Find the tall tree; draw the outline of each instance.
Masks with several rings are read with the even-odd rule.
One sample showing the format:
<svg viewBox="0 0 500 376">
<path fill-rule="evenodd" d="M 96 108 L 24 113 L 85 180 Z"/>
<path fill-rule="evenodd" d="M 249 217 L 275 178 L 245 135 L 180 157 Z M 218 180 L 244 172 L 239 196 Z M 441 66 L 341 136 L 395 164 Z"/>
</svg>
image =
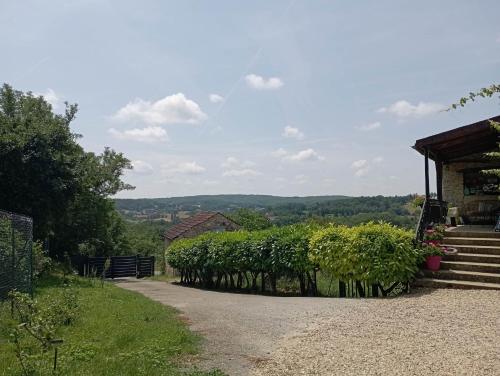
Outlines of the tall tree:
<svg viewBox="0 0 500 376">
<path fill-rule="evenodd" d="M 116 214 L 113 203 L 108 197 L 123 189 L 133 188 L 120 180 L 124 170 L 131 167 L 129 161 L 120 153 L 107 149 L 100 155 L 87 152 L 76 142 L 80 136 L 71 132 L 70 125 L 75 118 L 78 108 L 76 104 L 66 104 L 65 114 L 55 114 L 50 104 L 45 101 L 43 97 L 36 97 L 30 92 L 24 93 L 4 84 L 0 90 L 0 209 L 26 214 L 34 218 L 34 239 L 46 240 L 50 238 L 52 255 L 58 257 L 65 252 L 74 253 L 81 245 L 98 243 L 94 252 L 106 252 L 112 247 L 110 243 L 117 240 L 120 229 L 120 221 Z"/>
</svg>

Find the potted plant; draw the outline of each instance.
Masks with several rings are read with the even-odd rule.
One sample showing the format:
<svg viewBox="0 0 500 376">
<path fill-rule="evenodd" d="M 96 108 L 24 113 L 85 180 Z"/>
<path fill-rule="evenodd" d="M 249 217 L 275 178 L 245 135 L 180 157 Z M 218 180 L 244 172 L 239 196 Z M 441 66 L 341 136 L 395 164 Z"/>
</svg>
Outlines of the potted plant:
<svg viewBox="0 0 500 376">
<path fill-rule="evenodd" d="M 424 243 L 424 251 L 426 263 L 426 269 L 433 271 L 437 271 L 440 269 L 440 265 L 442 258 L 444 254 L 441 248 L 438 244 L 430 243 Z"/>
</svg>

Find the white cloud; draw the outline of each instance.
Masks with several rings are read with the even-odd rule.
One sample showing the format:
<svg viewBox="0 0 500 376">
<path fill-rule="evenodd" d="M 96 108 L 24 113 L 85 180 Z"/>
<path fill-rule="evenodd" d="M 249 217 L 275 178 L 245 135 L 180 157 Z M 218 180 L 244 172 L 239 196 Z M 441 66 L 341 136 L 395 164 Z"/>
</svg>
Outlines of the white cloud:
<svg viewBox="0 0 500 376">
<path fill-rule="evenodd" d="M 230 170 L 223 172 L 222 176 L 227 177 L 254 177 L 262 174 L 260 172 L 252 169 L 232 169 L 234 170 Z"/>
<path fill-rule="evenodd" d="M 245 80 L 248 86 L 254 89 L 261 90 L 273 90 L 281 88 L 284 84 L 280 78 L 276 77 L 265 78 L 261 76 L 254 74 L 250 74 L 245 77 Z"/>
<path fill-rule="evenodd" d="M 209 99 L 211 103 L 220 103 L 224 102 L 225 98 L 220 95 L 213 93 L 209 95 Z"/>
<path fill-rule="evenodd" d="M 321 161 L 325 159 L 325 158 L 317 153 L 314 149 L 310 148 L 300 151 L 294 154 L 289 153 L 289 152 L 282 148 L 280 148 L 270 153 L 274 157 L 279 158 L 285 161 L 301 162 L 302 161 Z"/>
<path fill-rule="evenodd" d="M 287 138 L 294 138 L 298 140 L 302 140 L 304 137 L 304 133 L 302 132 L 297 128 L 289 126 L 286 126 L 283 131 L 282 135 Z"/>
<path fill-rule="evenodd" d="M 206 171 L 206 168 L 200 165 L 194 161 L 190 161 L 186 162 L 172 163 L 162 166 L 162 171 L 164 175 L 169 176 L 176 174 L 180 174 L 197 175 L 202 173 Z"/>
<path fill-rule="evenodd" d="M 364 176 L 369 172 L 371 167 L 375 164 L 379 164 L 383 162 L 383 157 L 379 156 L 376 157 L 371 160 L 371 164 L 368 160 L 364 159 L 357 160 L 353 162 L 352 161 L 351 168 L 355 170 L 354 174 L 356 177 L 360 177 Z"/>
<path fill-rule="evenodd" d="M 221 167 L 229 169 L 233 169 L 238 168 L 238 169 L 247 168 L 255 166 L 255 163 L 251 161 L 241 161 L 238 159 L 234 157 L 230 156 L 231 157 L 227 157 L 225 161 L 221 164 Z"/>
<path fill-rule="evenodd" d="M 169 140 L 167 132 L 161 127 L 157 126 L 150 127 L 140 128 L 129 129 L 131 130 L 120 131 L 114 128 L 109 129 L 108 132 L 114 137 L 118 139 L 125 140 L 129 140 L 148 143 L 163 142 Z"/>
<path fill-rule="evenodd" d="M 359 169 L 365 167 L 367 164 L 368 163 L 367 160 L 363 159 L 362 160 L 358 160 L 353 162 L 351 165 L 351 167 L 355 169 Z"/>
<path fill-rule="evenodd" d="M 173 95 L 167 96 L 155 102 L 146 101 L 142 99 L 138 98 L 124 106 L 115 113 L 111 118 L 121 121 L 136 121 L 143 122 L 149 125 L 160 125 L 180 123 L 193 124 L 197 124 L 205 120 L 207 116 L 196 102 L 186 98 L 181 92 Z"/>
<path fill-rule="evenodd" d="M 131 162 L 133 168 L 132 171 L 137 174 L 144 175 L 148 175 L 152 174 L 154 169 L 153 169 L 152 165 L 144 161 L 138 160 L 136 160 Z"/>
<path fill-rule="evenodd" d="M 198 174 L 203 173 L 207 169 L 194 161 L 190 161 L 192 162 L 181 162 L 175 170 L 175 172 L 178 172 L 188 174 Z"/>
<path fill-rule="evenodd" d="M 381 123 L 377 121 L 378 122 L 375 122 L 367 124 L 360 126 L 357 127 L 358 130 L 365 131 L 372 131 L 381 127 Z"/>
<path fill-rule="evenodd" d="M 300 161 L 298 162 L 307 161 L 321 161 L 326 159 L 314 151 L 315 150 L 310 148 L 308 149 L 299 151 L 297 154 L 293 154 L 289 155 L 285 158 L 291 161 Z"/>
<path fill-rule="evenodd" d="M 355 174 L 356 177 L 360 177 L 364 176 L 368 173 L 369 169 L 368 167 L 364 167 L 366 168 L 362 168 L 356 171 Z"/>
<path fill-rule="evenodd" d="M 271 153 L 272 156 L 279 158 L 286 156 L 288 153 L 285 149 L 281 148 L 278 149 L 272 152 Z"/>
<path fill-rule="evenodd" d="M 414 105 L 405 100 L 401 100 L 394 103 L 387 107 L 380 108 L 377 112 L 382 113 L 389 113 L 397 116 L 403 118 L 407 118 L 411 117 L 418 118 L 437 113 L 446 109 L 447 107 L 441 104 L 437 103 L 430 103 L 420 102 L 416 105 Z"/>
<path fill-rule="evenodd" d="M 324 160 L 324 157 L 320 156 L 314 149 L 310 148 L 297 152 L 299 153 L 289 155 L 285 157 L 286 160 L 293 161 L 319 161 Z"/>
<path fill-rule="evenodd" d="M 33 95 L 37 97 L 40 96 L 44 97 L 45 101 L 51 104 L 52 108 L 55 109 L 59 108 L 59 107 L 61 103 L 61 98 L 53 89 L 49 88 L 44 92 L 42 93 L 33 93 Z"/>
</svg>

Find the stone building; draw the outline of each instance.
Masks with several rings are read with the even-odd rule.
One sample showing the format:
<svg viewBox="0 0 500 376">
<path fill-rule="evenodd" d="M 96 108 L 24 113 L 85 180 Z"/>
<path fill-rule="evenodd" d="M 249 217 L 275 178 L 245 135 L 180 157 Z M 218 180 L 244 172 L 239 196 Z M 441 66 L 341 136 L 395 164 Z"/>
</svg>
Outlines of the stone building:
<svg viewBox="0 0 500 376">
<path fill-rule="evenodd" d="M 240 226 L 232 220 L 219 212 L 202 212 L 186 219 L 180 223 L 168 229 L 165 233 L 165 245 L 168 247 L 174 240 L 182 238 L 192 238 L 209 231 L 215 232 L 232 231 L 238 230 Z"/>
<path fill-rule="evenodd" d="M 485 153 L 498 150 L 499 134 L 491 125 L 489 119 L 500 123 L 500 116 L 484 120 L 418 140 L 413 147 L 425 157 L 425 177 L 426 197 L 430 198 L 429 183 L 429 158 L 435 162 L 436 178 L 437 201 L 446 203 L 448 207 L 456 207 L 458 211 L 458 216 L 462 217 L 465 224 L 494 224 L 500 212 L 499 189 L 499 180 L 497 176 L 481 173 L 483 169 L 500 168 L 500 161 L 486 158 Z"/>
</svg>

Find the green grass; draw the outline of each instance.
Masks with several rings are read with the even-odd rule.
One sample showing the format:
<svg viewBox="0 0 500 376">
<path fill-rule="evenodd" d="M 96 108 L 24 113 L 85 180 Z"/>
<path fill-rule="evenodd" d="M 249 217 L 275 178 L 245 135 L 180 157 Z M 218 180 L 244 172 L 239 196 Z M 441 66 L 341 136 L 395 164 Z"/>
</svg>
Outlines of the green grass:
<svg viewBox="0 0 500 376">
<path fill-rule="evenodd" d="M 72 285 L 77 291 L 79 303 L 79 315 L 74 324 L 62 327 L 58 334 L 65 342 L 59 347 L 58 374 L 65 375 L 223 375 L 218 371 L 206 373 L 186 366 L 187 362 L 196 354 L 199 348 L 200 338 L 193 334 L 178 318 L 175 310 L 152 301 L 139 294 L 121 289 L 107 282 L 102 289 L 99 282 L 93 284 L 89 281 L 79 278 L 72 278 Z M 0 375 L 21 375 L 21 371 L 13 350 L 14 346 L 8 341 L 9 327 L 13 323 L 10 317 L 10 304 L 4 302 L 0 307 Z M 50 297 L 61 292 L 61 281 L 57 276 L 43 281 L 36 291 L 36 299 L 50 305 Z M 53 356 L 52 352 L 41 356 L 42 362 L 49 369 Z"/>
</svg>

